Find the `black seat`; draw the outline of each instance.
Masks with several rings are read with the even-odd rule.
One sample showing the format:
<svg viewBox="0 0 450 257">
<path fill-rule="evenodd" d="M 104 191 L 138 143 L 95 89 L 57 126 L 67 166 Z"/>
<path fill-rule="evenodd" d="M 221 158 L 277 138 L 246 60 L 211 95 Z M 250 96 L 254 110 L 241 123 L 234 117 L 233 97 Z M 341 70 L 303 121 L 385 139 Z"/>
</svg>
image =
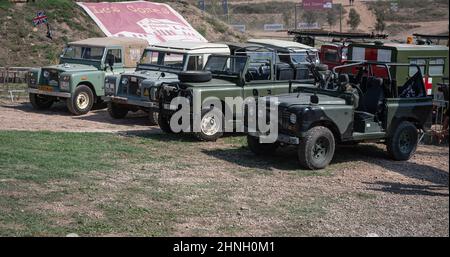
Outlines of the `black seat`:
<svg viewBox="0 0 450 257">
<path fill-rule="evenodd" d="M 383 78 L 369 77 L 367 83 L 367 89 L 365 93 L 363 98 L 362 105 L 359 109 L 362 111 L 367 112 L 373 114 L 377 114 L 379 111 L 383 103 L 384 99 Z"/>
<path fill-rule="evenodd" d="M 279 80 L 293 80 L 294 78 L 294 71 L 290 65 L 286 63 L 279 63 L 277 64 L 276 65 L 276 79 Z"/>
<path fill-rule="evenodd" d="M 297 80 L 301 80 L 310 79 L 310 74 L 308 67 L 304 64 L 297 64 L 295 67 L 295 79 Z"/>
</svg>

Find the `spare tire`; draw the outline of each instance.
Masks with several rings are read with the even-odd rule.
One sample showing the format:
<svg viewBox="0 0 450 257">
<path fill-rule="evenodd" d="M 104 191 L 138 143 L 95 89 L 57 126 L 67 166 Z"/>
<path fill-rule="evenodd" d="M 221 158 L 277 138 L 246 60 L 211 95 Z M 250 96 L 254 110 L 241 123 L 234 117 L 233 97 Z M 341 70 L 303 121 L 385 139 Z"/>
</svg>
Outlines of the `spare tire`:
<svg viewBox="0 0 450 257">
<path fill-rule="evenodd" d="M 211 72 L 207 71 L 184 71 L 186 72 L 181 72 L 178 76 L 179 81 L 182 82 L 207 82 L 211 80 L 212 79 L 212 75 Z"/>
<path fill-rule="evenodd" d="M 327 71 L 328 69 L 328 65 L 324 64 L 317 64 L 315 68 L 316 68 L 317 71 L 322 72 Z"/>
</svg>

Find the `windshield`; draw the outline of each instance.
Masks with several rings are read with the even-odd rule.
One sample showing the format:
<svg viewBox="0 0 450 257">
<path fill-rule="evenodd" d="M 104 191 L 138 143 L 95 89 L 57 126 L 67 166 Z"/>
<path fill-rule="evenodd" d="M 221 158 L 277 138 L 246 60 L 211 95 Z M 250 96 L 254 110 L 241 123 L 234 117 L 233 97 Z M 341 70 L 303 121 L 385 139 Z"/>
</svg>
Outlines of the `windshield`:
<svg viewBox="0 0 450 257">
<path fill-rule="evenodd" d="M 103 56 L 104 50 L 104 48 L 100 47 L 75 46 L 72 45 L 65 48 L 64 52 L 62 57 L 65 58 L 76 59 L 97 60 L 101 60 Z"/>
<path fill-rule="evenodd" d="M 140 64 L 145 65 L 151 65 L 161 67 L 165 67 L 171 69 L 182 70 L 184 66 L 184 62 L 185 58 L 184 54 L 180 53 L 166 52 L 161 52 L 149 50 L 144 51 L 144 52 L 140 61 Z"/>
<path fill-rule="evenodd" d="M 308 62 L 307 59 L 308 56 L 307 53 L 296 53 L 291 55 L 292 62 L 295 64 L 306 63 Z M 313 58 L 316 56 L 312 55 Z"/>
<path fill-rule="evenodd" d="M 209 71 L 214 74 L 231 75 L 237 75 L 241 74 L 245 67 L 247 61 L 247 57 L 243 56 L 210 56 L 205 66 L 204 70 Z"/>
</svg>

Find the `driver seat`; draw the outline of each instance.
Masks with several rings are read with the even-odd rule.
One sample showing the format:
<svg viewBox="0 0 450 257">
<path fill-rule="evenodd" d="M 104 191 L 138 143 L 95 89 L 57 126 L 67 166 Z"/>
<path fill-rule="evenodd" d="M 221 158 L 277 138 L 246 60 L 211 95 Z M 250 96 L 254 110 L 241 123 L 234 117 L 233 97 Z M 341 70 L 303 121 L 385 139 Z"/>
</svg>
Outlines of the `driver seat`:
<svg viewBox="0 0 450 257">
<path fill-rule="evenodd" d="M 364 100 L 362 103 L 362 111 L 363 111 L 376 115 L 380 110 L 382 105 L 385 98 L 383 86 L 383 78 L 378 78 L 372 77 L 368 79 L 367 84 L 367 89 L 364 96 Z"/>
</svg>

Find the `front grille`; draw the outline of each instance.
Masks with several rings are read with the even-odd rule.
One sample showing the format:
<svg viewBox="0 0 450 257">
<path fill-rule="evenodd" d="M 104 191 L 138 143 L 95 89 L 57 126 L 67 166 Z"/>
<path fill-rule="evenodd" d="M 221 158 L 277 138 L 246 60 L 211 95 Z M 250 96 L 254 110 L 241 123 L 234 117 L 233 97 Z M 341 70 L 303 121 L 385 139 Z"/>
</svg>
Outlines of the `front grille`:
<svg viewBox="0 0 450 257">
<path fill-rule="evenodd" d="M 46 85 L 57 87 L 59 86 L 59 74 L 58 70 L 50 69 L 43 69 L 41 75 L 41 83 L 39 84 Z M 49 74 L 50 75 L 46 78 L 45 79 L 44 75 L 47 71 Z"/>
<path fill-rule="evenodd" d="M 120 82 L 121 88 L 121 90 L 122 94 L 130 96 L 141 96 L 141 83 L 143 79 L 138 77 L 126 75 L 123 75 Z M 122 83 L 125 78 L 126 78 L 128 82 L 125 85 Z"/>
</svg>

